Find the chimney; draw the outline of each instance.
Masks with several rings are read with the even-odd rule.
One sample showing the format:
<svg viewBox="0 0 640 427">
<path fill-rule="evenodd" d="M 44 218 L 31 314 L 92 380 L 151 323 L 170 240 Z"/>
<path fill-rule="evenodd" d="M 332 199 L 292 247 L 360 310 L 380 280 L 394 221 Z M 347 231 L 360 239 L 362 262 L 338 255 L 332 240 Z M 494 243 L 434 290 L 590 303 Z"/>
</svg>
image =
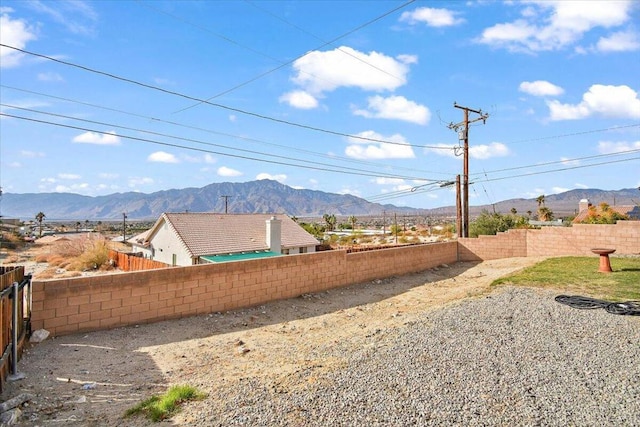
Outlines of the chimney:
<svg viewBox="0 0 640 427">
<path fill-rule="evenodd" d="M 591 204 L 588 199 L 581 199 L 579 203 L 579 207 L 578 212 L 581 212 L 589 208 L 590 205 L 591 207 Z"/>
<path fill-rule="evenodd" d="M 277 219 L 274 215 L 270 219 L 266 220 L 266 243 L 269 247 L 271 251 L 280 254 L 281 252 L 281 225 L 282 221 Z"/>
</svg>

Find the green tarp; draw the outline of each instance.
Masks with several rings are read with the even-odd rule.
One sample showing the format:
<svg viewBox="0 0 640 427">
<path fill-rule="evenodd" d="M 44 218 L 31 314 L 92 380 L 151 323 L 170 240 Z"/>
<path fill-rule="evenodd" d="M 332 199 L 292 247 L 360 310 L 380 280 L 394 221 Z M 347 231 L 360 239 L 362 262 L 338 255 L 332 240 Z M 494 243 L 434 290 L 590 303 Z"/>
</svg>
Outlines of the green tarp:
<svg viewBox="0 0 640 427">
<path fill-rule="evenodd" d="M 282 255 L 271 251 L 257 251 L 255 252 L 247 252 L 231 254 L 219 255 L 215 255 L 201 256 L 202 259 L 211 262 L 222 262 L 237 261 L 270 257 L 278 256 Z"/>
</svg>

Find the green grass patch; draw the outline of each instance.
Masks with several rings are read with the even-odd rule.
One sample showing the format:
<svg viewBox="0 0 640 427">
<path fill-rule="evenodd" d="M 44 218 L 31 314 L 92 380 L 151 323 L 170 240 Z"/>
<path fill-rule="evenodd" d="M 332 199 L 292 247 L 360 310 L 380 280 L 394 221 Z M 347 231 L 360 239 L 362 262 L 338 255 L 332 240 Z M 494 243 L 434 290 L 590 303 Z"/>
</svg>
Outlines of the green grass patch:
<svg viewBox="0 0 640 427">
<path fill-rule="evenodd" d="M 640 300 L 640 258 L 610 257 L 613 273 L 604 273 L 598 272 L 600 258 L 596 257 L 568 257 L 550 258 L 514 274 L 495 280 L 491 285 L 510 285 L 547 288 L 560 290 L 568 294 L 577 294 L 594 298 L 613 300 Z"/>
<path fill-rule="evenodd" d="M 136 405 L 125 412 L 125 417 L 128 417 L 139 414 L 145 414 L 150 419 L 155 422 L 161 421 L 170 417 L 176 413 L 179 409 L 180 404 L 187 401 L 204 399 L 206 395 L 195 388 L 187 385 L 172 386 L 166 393 L 160 396 L 153 396 Z"/>
</svg>

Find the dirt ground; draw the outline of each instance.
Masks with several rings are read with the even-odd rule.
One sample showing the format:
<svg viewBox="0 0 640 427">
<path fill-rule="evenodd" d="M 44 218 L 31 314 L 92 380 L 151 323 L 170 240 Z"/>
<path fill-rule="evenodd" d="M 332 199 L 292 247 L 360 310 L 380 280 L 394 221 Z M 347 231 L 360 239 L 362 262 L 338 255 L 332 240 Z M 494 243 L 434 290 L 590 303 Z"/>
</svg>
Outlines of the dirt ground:
<svg viewBox="0 0 640 427">
<path fill-rule="evenodd" d="M 478 263 L 461 263 L 445 265 L 416 274 L 380 280 L 276 302 L 247 309 L 142 325 L 48 339 L 39 344 L 29 344 L 18 367 L 26 379 L 6 384 L 1 401 L 25 392 L 34 396 L 24 407 L 20 425 L 144 426 L 153 424 L 141 417 L 122 419 L 125 410 L 154 394 L 160 394 L 172 385 L 187 384 L 197 387 L 209 395 L 204 401 L 185 404 L 181 412 L 164 424 L 188 425 L 198 411 L 224 411 L 223 390 L 245 379 L 258 377 L 282 387 L 295 386 L 287 383 L 295 372 L 311 368 L 318 372 L 340 369 L 345 360 L 326 349 L 336 345 L 345 350 L 362 348 L 371 334 L 388 333 L 409 324 L 422 312 L 490 292 L 490 283 L 495 279 L 534 264 L 543 258 L 512 258 Z"/>
</svg>

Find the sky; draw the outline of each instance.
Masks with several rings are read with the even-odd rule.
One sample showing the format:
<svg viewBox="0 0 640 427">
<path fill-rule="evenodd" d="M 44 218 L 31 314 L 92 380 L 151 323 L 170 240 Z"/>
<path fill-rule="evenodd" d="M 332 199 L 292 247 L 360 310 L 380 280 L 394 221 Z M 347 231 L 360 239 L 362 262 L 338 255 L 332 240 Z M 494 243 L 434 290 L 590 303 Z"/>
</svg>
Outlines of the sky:
<svg viewBox="0 0 640 427">
<path fill-rule="evenodd" d="M 464 107 L 468 107 L 469 199 L 471 206 L 588 188 L 611 190 L 640 187 L 640 2 L 634 1 L 180 1 L 1 0 L 0 7 L 0 185 L 5 193 L 67 192 L 95 196 L 134 191 L 144 193 L 221 183 L 273 179 L 292 187 L 359 196 L 373 202 L 421 208 L 455 205 L 455 176 L 463 174 Z"/>
</svg>

